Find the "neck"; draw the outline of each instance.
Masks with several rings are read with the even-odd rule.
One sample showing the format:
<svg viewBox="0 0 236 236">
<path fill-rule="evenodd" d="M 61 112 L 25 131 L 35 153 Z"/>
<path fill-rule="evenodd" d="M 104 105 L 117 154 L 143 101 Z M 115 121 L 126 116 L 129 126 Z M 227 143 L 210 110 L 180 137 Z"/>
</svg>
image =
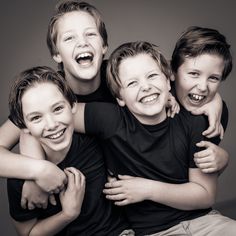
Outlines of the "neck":
<svg viewBox="0 0 236 236">
<path fill-rule="evenodd" d="M 67 81 L 69 85 L 72 89 L 75 94 L 82 95 L 87 95 L 92 93 L 98 89 L 100 85 L 101 81 L 100 75 L 100 71 L 94 78 L 90 79 L 84 79 L 76 78 L 69 74 L 66 74 L 65 76 Z"/>
<path fill-rule="evenodd" d="M 43 145 L 43 148 L 46 154 L 46 159 L 51 162 L 57 165 L 58 164 L 64 160 L 70 148 L 71 144 L 63 150 L 58 151 L 51 149 L 46 146 Z"/>
</svg>

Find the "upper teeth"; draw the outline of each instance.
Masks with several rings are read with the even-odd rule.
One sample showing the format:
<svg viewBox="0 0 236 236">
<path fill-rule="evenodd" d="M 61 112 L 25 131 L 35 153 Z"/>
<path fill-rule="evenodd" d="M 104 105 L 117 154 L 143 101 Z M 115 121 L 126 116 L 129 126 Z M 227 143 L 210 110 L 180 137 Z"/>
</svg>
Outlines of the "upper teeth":
<svg viewBox="0 0 236 236">
<path fill-rule="evenodd" d="M 63 130 L 53 135 L 49 135 L 48 138 L 53 139 L 55 139 L 59 137 L 63 134 L 64 131 Z"/>
<path fill-rule="evenodd" d="M 77 58 L 91 57 L 92 57 L 92 54 L 87 52 L 85 53 L 79 54 Z"/>
<path fill-rule="evenodd" d="M 196 100 L 200 101 L 200 100 L 204 99 L 204 96 L 195 94 L 193 94 L 190 96 Z"/>
<path fill-rule="evenodd" d="M 150 102 L 156 99 L 157 98 L 157 94 L 153 94 L 155 95 L 148 96 L 141 99 L 142 100 L 140 101 L 145 103 Z"/>
</svg>

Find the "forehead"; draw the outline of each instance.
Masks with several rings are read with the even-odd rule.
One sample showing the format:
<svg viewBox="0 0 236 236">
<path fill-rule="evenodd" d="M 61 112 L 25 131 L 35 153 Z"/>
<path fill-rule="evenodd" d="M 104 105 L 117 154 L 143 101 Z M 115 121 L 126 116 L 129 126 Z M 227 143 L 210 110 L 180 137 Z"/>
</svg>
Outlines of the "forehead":
<svg viewBox="0 0 236 236">
<path fill-rule="evenodd" d="M 184 62 L 183 65 L 193 68 L 201 70 L 211 71 L 215 73 L 222 74 L 224 69 L 224 62 L 223 57 L 217 54 L 202 54 L 200 55 L 192 58 L 190 57 L 186 57 Z"/>
<path fill-rule="evenodd" d="M 70 12 L 66 13 L 59 18 L 56 24 L 57 30 L 58 32 L 76 29 L 93 28 L 97 28 L 96 22 L 93 16 L 86 12 L 82 11 L 72 11 L 74 12 Z"/>
<path fill-rule="evenodd" d="M 21 100 L 23 109 L 24 111 L 24 108 L 35 108 L 37 107 L 50 105 L 60 100 L 65 100 L 64 96 L 63 95 L 59 89 L 55 84 L 49 82 L 46 82 L 42 83 L 38 83 L 34 85 L 34 86 L 27 89 L 24 93 Z"/>
<path fill-rule="evenodd" d="M 152 58 L 149 54 L 144 53 L 140 53 L 140 54 L 133 56 L 128 57 L 122 60 L 119 66 L 119 73 L 120 77 L 122 77 L 128 75 L 137 75 L 150 72 L 151 71 L 155 70 L 160 71 L 160 68 L 157 61 Z"/>
</svg>

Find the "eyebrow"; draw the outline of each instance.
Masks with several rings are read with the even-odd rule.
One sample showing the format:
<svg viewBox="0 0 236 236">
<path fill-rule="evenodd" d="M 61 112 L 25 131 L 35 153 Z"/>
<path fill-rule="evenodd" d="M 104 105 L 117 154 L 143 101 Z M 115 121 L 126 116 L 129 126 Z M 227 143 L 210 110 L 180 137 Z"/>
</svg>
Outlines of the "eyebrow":
<svg viewBox="0 0 236 236">
<path fill-rule="evenodd" d="M 30 116 L 38 115 L 42 113 L 39 111 L 34 111 L 26 115 L 26 117 L 28 120 Z M 62 100 L 60 101 L 59 101 L 55 103 L 50 107 L 53 108 L 59 105 L 64 105 L 66 102 Z"/>
</svg>

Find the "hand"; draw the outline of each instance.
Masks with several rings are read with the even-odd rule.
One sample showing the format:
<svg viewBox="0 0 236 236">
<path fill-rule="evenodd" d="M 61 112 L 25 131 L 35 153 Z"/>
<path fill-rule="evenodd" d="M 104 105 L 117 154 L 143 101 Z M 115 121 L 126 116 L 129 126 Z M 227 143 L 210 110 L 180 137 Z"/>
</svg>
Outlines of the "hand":
<svg viewBox="0 0 236 236">
<path fill-rule="evenodd" d="M 62 210 L 66 217 L 72 220 L 76 218 L 80 214 L 81 208 L 82 205 L 85 192 L 85 177 L 80 171 L 75 168 L 71 167 L 64 169 L 64 171 L 68 179 L 68 181 L 67 188 L 60 193 L 60 199 L 62 207 Z"/>
<path fill-rule="evenodd" d="M 42 165 L 38 165 L 38 170 L 37 177 L 35 180 L 36 184 L 46 192 L 51 193 L 49 194 L 58 193 L 63 189 L 64 189 L 65 185 L 67 182 L 67 178 L 65 173 L 58 167 L 54 164 L 48 161 L 42 160 L 37 161 Z"/>
<path fill-rule="evenodd" d="M 115 180 L 115 182 L 113 178 L 112 182 L 109 182 L 105 184 L 105 188 L 103 191 L 104 194 L 106 194 L 106 198 L 110 200 L 113 200 L 115 205 L 122 206 L 133 203 L 140 202 L 147 199 L 147 195 L 150 189 L 151 185 L 149 184 L 149 180 L 143 178 L 130 176 L 126 175 L 119 175 L 119 180 Z"/>
<path fill-rule="evenodd" d="M 170 93 L 169 92 L 168 102 L 166 107 L 168 108 L 167 112 L 167 116 L 169 117 L 173 117 L 172 118 L 176 115 L 175 114 L 179 113 L 180 109 L 180 107 L 174 96 Z"/>
<path fill-rule="evenodd" d="M 191 111 L 192 114 L 197 115 L 203 114 L 207 116 L 208 116 L 209 125 L 208 129 L 203 132 L 203 135 L 207 137 L 208 138 L 210 138 L 221 135 L 220 136 L 220 138 L 223 139 L 224 134 L 224 130 L 221 124 L 222 106 L 223 108 L 221 97 L 217 94 L 216 94 L 213 100 L 210 102 L 204 105 L 203 106 Z"/>
<path fill-rule="evenodd" d="M 222 148 L 210 142 L 206 141 L 202 141 L 196 144 L 199 147 L 205 147 L 205 150 L 200 151 L 194 154 L 194 160 L 198 168 L 204 173 L 213 173 L 219 171 L 223 171 L 226 167 L 228 163 L 229 159 L 228 153 Z"/>
<path fill-rule="evenodd" d="M 32 210 L 37 207 L 37 208 L 41 208 L 46 209 L 48 205 L 48 198 L 51 203 L 51 204 L 56 205 L 56 202 L 54 196 L 49 197 L 49 194 L 41 189 L 34 181 L 25 181 L 23 185 L 22 191 L 21 202 L 21 207 L 25 209 L 27 208 L 30 210 Z"/>
</svg>

